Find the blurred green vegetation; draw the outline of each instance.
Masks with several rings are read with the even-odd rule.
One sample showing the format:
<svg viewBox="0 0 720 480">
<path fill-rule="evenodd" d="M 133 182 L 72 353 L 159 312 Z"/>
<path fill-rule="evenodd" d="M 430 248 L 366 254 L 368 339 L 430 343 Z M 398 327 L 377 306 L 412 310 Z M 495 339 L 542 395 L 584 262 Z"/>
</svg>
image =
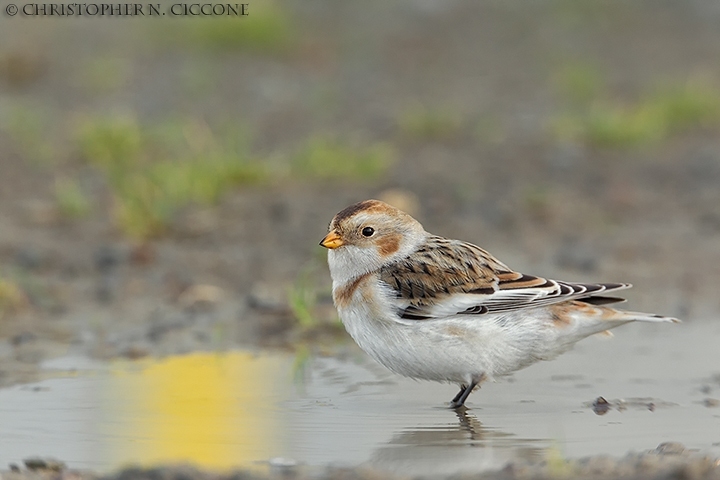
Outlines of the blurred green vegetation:
<svg viewBox="0 0 720 480">
<path fill-rule="evenodd" d="M 558 116 L 554 122 L 555 135 L 562 140 L 579 141 L 591 146 L 603 148 L 628 148 L 659 142 L 679 133 L 698 128 L 717 128 L 720 124 L 720 90 L 700 81 L 690 80 L 682 84 L 657 88 L 643 95 L 635 103 L 621 103 L 610 99 L 597 69 L 584 65 L 575 65 L 563 69 L 556 79 L 561 93 L 570 105 L 570 110 Z"/>
<path fill-rule="evenodd" d="M 298 276 L 288 293 L 288 303 L 299 326 L 303 329 L 308 329 L 313 328 L 319 325 L 320 320 L 315 312 L 317 304 L 318 291 L 311 279 L 314 268 L 310 266 L 303 269 Z"/>
<path fill-rule="evenodd" d="M 307 381 L 308 373 L 308 367 L 313 358 L 313 354 L 309 347 L 304 344 L 296 345 L 295 356 L 292 368 L 293 383 L 304 392 L 304 387 Z"/>
<path fill-rule="evenodd" d="M 553 82 L 556 88 L 573 107 L 582 107 L 587 105 L 598 97 L 602 92 L 605 87 L 603 78 L 599 67 L 590 63 L 578 62 L 563 64 L 554 75 Z"/>
<path fill-rule="evenodd" d="M 291 173 L 302 177 L 323 178 L 373 179 L 385 172 L 394 159 L 394 152 L 390 146 L 382 143 L 376 143 L 366 146 L 359 146 L 322 136 L 316 136 L 310 138 L 305 146 L 301 147 L 298 153 L 293 156 L 291 162 Z"/>
<path fill-rule="evenodd" d="M 484 116 L 476 122 L 474 133 L 474 137 L 479 141 L 486 144 L 497 145 L 502 144 L 508 137 L 508 132 L 501 119 L 490 116 Z"/>
<path fill-rule="evenodd" d="M 101 173 L 108 187 L 113 219 L 123 234 L 141 241 L 168 233 L 174 221 L 187 206 L 216 206 L 226 192 L 239 186 L 295 179 L 346 179 L 352 181 L 372 180 L 385 173 L 394 160 L 394 151 L 388 144 L 373 142 L 355 142 L 319 135 L 309 137 L 290 153 L 259 158 L 252 154 L 248 130 L 236 123 L 214 128 L 198 118 L 160 120 L 150 124 L 143 124 L 132 114 L 99 115 L 91 113 L 52 125 L 39 110 L 31 108 L 13 110 L 2 125 L 21 155 L 30 161 L 57 170 L 55 183 L 51 191 L 58 213 L 66 219 L 80 219 L 91 213 L 94 201 L 82 187 L 79 176 L 84 170 L 70 167 L 70 162 L 79 157 L 84 164 Z"/>
<path fill-rule="evenodd" d="M 191 204 L 214 205 L 228 189 L 236 185 L 261 182 L 269 174 L 261 163 L 251 160 L 248 148 L 242 141 L 243 130 L 236 127 L 220 134 L 212 131 L 208 125 L 198 121 L 179 122 L 175 121 L 162 122 L 152 127 L 143 127 L 131 116 L 85 119 L 76 132 L 77 145 L 83 159 L 103 171 L 112 190 L 116 219 L 123 232 L 132 237 L 143 239 L 159 235 L 166 231 L 178 210 Z"/>
<path fill-rule="evenodd" d="M 74 219 L 85 217 L 91 212 L 92 208 L 91 202 L 75 180 L 65 177 L 56 178 L 54 192 L 56 204 L 61 215 L 67 218 Z"/>
<path fill-rule="evenodd" d="M 526 188 L 523 194 L 523 200 L 525 211 L 533 218 L 541 221 L 545 221 L 550 217 L 552 210 L 552 190 L 546 186 L 538 185 L 534 185 Z"/>
<path fill-rule="evenodd" d="M 550 4 L 564 26 L 574 28 L 586 29 L 611 22 L 617 22 L 618 17 L 625 13 L 623 10 L 632 4 L 629 2 L 613 1 L 607 0 L 603 1 L 587 0 L 551 0 Z"/>
<path fill-rule="evenodd" d="M 87 62 L 81 70 L 76 81 L 98 93 L 105 93 L 118 90 L 127 85 L 132 73 L 131 62 L 123 58 L 119 58 L 97 57 Z"/>
<path fill-rule="evenodd" d="M 425 140 L 438 141 L 448 140 L 458 137 L 461 131 L 463 124 L 460 114 L 449 109 L 429 108 L 421 105 L 417 105 L 408 109 L 401 113 L 398 119 L 398 125 L 403 135 L 409 138 Z"/>
<path fill-rule="evenodd" d="M 46 165 L 51 163 L 56 154 L 56 149 L 48 138 L 49 120 L 46 115 L 41 109 L 16 106 L 10 108 L 2 129 L 7 133 L 13 144 L 27 160 L 36 165 Z"/>
<path fill-rule="evenodd" d="M 0 319 L 2 319 L 5 315 L 19 310 L 28 304 L 27 297 L 20 287 L 16 282 L 5 276 L 0 271 Z"/>
<path fill-rule="evenodd" d="M 325 253 L 321 252 L 318 256 L 303 267 L 288 291 L 288 303 L 299 328 L 300 335 L 305 338 L 313 338 L 325 333 L 335 334 L 342 331 L 342 324 L 339 319 L 334 308 L 322 309 L 320 301 L 322 297 L 330 298 L 331 292 L 326 283 L 326 270 L 319 267 L 326 262 Z"/>
<path fill-rule="evenodd" d="M 265 2 L 249 4 L 248 16 L 223 16 L 175 18 L 168 27 L 158 31 L 158 36 L 169 45 L 173 45 L 217 51 L 234 51 L 245 50 L 265 54 L 281 54 L 290 50 L 297 40 L 297 33 L 291 20 L 291 14 L 286 8 L 275 2 L 263 1 Z"/>
<path fill-rule="evenodd" d="M 208 95 L 212 92 L 217 89 L 217 82 L 220 75 L 218 65 L 210 61 L 192 62 L 189 61 L 184 63 L 179 75 L 179 79 L 184 91 L 187 95 L 197 99 Z"/>
</svg>

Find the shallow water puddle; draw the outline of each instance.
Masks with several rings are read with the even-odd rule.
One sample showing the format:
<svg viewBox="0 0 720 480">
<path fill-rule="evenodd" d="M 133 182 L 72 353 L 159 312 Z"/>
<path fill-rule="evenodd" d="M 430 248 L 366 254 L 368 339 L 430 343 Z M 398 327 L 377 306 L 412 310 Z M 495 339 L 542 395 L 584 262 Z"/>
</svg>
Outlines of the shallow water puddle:
<svg viewBox="0 0 720 480">
<path fill-rule="evenodd" d="M 94 365 L 81 359 L 66 358 L 50 363 L 53 368 L 80 368 L 76 378 L 57 378 L 0 392 L 0 462 L 17 461 L 29 455 L 51 455 L 75 467 L 104 469 L 129 463 L 150 464 L 186 460 L 209 467 L 220 468 L 251 464 L 258 459 L 267 458 L 276 451 L 282 422 L 276 404 L 285 396 L 289 358 L 275 355 L 258 356 L 245 352 L 217 353 L 201 353 L 155 360 L 115 362 L 111 365 Z"/>
<path fill-rule="evenodd" d="M 633 325 L 618 329 L 616 338 L 606 341 L 589 338 L 558 360 L 536 365 L 502 382 L 486 385 L 470 397 L 467 412 L 456 412 L 442 407 L 455 394 L 455 387 L 407 380 L 392 375 L 358 352 L 347 358 L 317 358 L 307 361 L 300 372 L 292 355 L 238 352 L 202 353 L 156 360 L 97 364 L 73 357 L 51 362 L 49 369 L 78 369 L 78 375 L 0 390 L 0 467 L 33 455 L 57 457 L 71 467 L 106 470 L 130 463 L 152 464 L 185 460 L 211 468 L 257 467 L 291 460 L 310 465 L 366 465 L 407 473 L 443 473 L 501 467 L 511 458 L 546 458 L 550 452 L 568 457 L 650 450 L 665 441 L 681 442 L 689 448 L 720 454 L 720 407 L 711 409 L 709 399 L 720 398 L 720 324 L 708 322 L 676 325 Z M 608 413 L 597 416 L 590 405 L 600 395 L 610 402 Z"/>
</svg>

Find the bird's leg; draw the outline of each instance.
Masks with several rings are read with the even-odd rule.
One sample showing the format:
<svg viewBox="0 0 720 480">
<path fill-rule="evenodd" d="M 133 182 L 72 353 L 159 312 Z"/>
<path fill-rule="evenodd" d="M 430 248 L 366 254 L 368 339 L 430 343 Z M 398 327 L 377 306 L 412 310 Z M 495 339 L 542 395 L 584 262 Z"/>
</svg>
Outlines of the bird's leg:
<svg viewBox="0 0 720 480">
<path fill-rule="evenodd" d="M 467 387 L 465 384 L 461 384 L 460 386 L 460 390 L 456 396 L 451 400 L 451 405 L 453 405 L 460 399 Z"/>
<path fill-rule="evenodd" d="M 478 381 L 473 380 L 469 386 L 461 385 L 461 390 L 451 402 L 450 407 L 456 409 L 463 406 L 466 400 L 470 394 L 479 383 Z"/>
</svg>

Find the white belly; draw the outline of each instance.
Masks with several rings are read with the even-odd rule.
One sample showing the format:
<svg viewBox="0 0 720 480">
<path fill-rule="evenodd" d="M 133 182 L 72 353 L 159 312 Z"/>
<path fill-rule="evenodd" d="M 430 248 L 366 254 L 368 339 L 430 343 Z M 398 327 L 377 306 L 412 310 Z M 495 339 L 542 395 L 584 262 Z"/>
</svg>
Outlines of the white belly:
<svg viewBox="0 0 720 480">
<path fill-rule="evenodd" d="M 392 320 L 374 319 L 356 312 L 341 312 L 341 317 L 349 334 L 365 352 L 389 369 L 399 374 L 413 378 L 454 383 L 467 383 L 474 379 L 484 377 L 490 379 L 511 373 L 542 359 L 552 358 L 566 349 L 548 348 L 552 343 L 551 334 L 537 320 L 531 319 L 524 321 L 509 317 L 497 315 L 471 316 L 448 319 L 409 321 L 403 324 Z"/>
</svg>

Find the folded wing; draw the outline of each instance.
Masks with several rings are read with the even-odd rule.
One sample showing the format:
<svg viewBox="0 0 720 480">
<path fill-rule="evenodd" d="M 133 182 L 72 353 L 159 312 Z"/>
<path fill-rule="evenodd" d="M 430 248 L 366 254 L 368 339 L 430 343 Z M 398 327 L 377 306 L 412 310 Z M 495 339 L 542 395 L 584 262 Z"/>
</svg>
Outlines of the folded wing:
<svg viewBox="0 0 720 480">
<path fill-rule="evenodd" d="M 420 320 L 470 314 L 480 315 L 491 313 L 535 308 L 565 301 L 579 299 L 596 305 L 618 302 L 624 299 L 597 295 L 630 287 L 624 283 L 605 283 L 589 284 L 557 281 L 515 272 L 481 248 L 471 244 L 439 237 L 431 237 L 426 245 L 401 262 L 382 268 L 380 278 L 397 294 L 395 300 L 400 318 L 408 320 Z"/>
</svg>

